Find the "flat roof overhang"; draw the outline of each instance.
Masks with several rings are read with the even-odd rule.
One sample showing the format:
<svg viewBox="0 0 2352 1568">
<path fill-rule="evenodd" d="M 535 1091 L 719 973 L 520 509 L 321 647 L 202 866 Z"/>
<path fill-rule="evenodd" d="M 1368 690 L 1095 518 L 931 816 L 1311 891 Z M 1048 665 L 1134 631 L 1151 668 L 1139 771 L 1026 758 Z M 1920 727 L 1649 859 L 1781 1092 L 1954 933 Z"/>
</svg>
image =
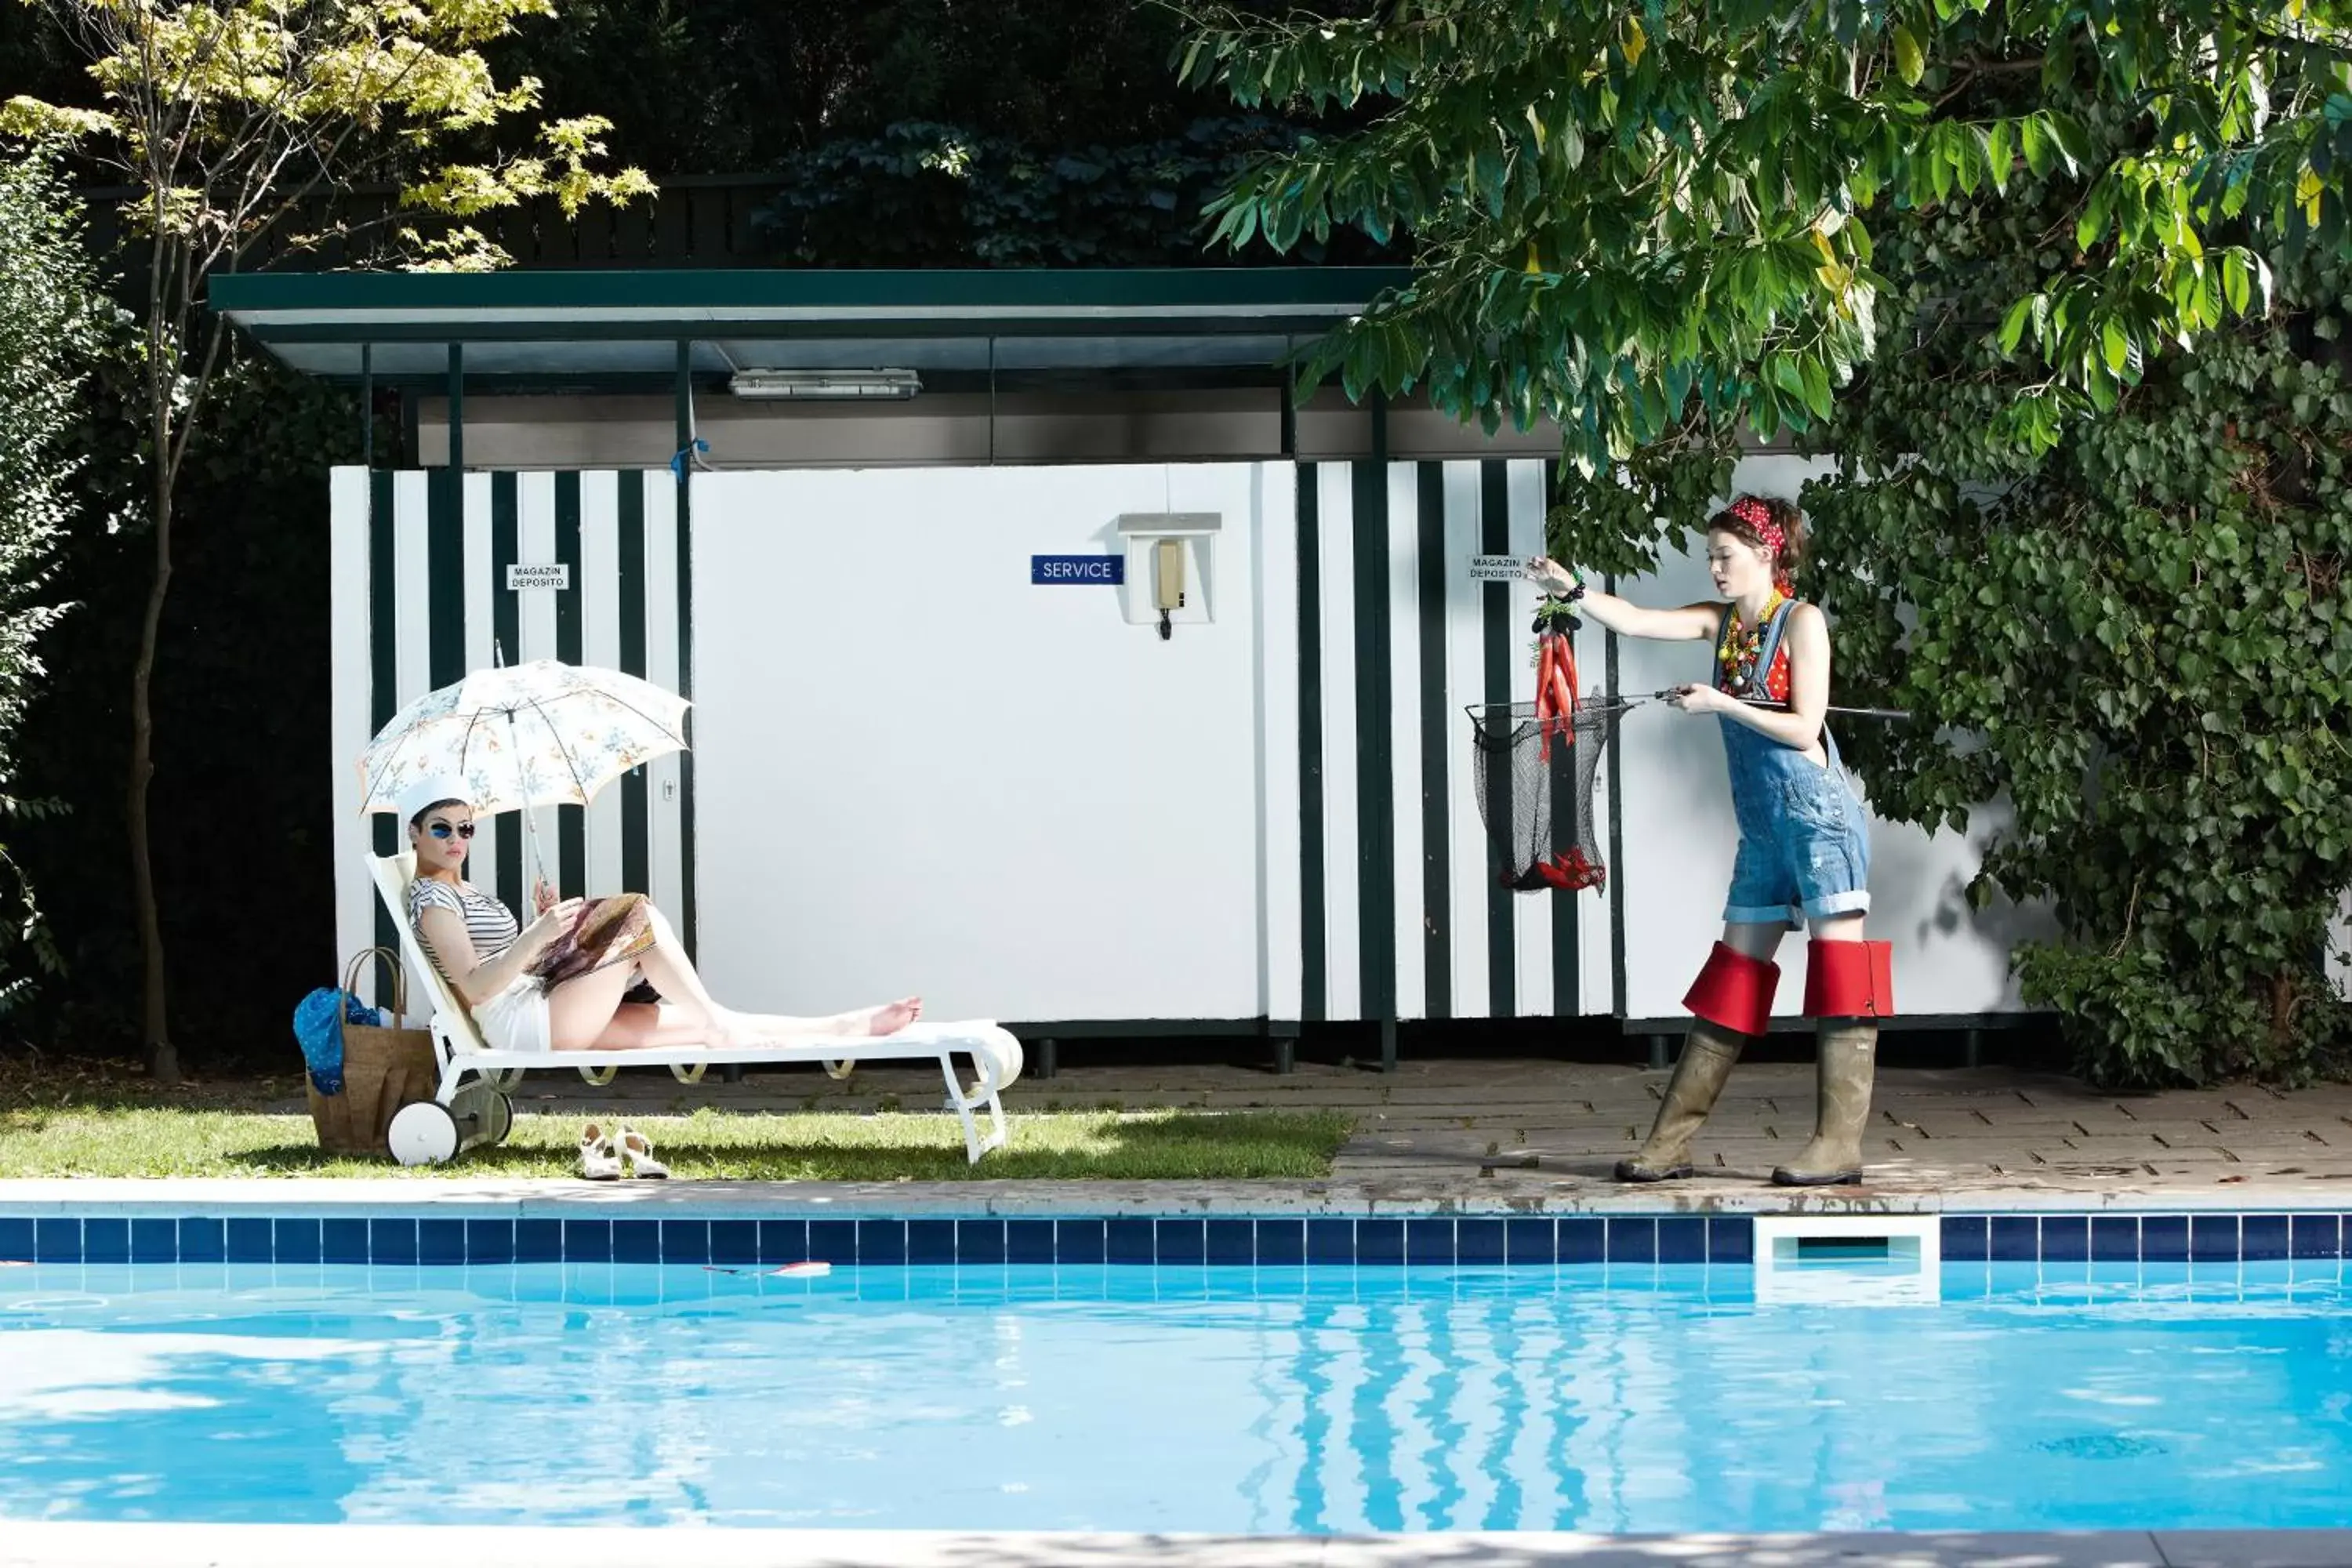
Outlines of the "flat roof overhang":
<svg viewBox="0 0 2352 1568">
<path fill-rule="evenodd" d="M 1360 311 L 1378 293 L 1410 281 L 1408 269 L 1366 268 L 1158 268 L 1154 269 L 845 270 L 563 270 L 464 274 L 385 272 L 224 274 L 211 280 L 211 304 L 291 369 L 323 379 L 446 384 L 456 344 L 468 388 L 620 385 L 675 379 L 682 343 L 694 377 L 720 379 L 737 370 L 911 369 L 940 388 L 1024 382 L 1156 381 L 1204 385 L 1267 384 L 1289 352 Z"/>
</svg>

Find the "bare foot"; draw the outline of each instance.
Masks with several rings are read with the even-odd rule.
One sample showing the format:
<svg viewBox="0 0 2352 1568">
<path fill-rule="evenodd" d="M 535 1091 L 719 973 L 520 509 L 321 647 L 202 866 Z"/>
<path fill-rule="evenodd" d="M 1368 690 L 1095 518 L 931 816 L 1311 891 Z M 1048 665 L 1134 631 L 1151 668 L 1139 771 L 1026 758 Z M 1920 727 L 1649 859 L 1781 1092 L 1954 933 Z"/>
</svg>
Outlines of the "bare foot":
<svg viewBox="0 0 2352 1568">
<path fill-rule="evenodd" d="M 759 1015 L 728 1014 L 720 1020 L 716 1036 L 717 1042 L 734 1048 L 794 1045 L 812 1038 L 850 1037 L 879 1037 L 897 1033 L 921 1015 L 921 998 L 911 996 L 895 1002 L 817 1019 L 782 1018 Z"/>
<path fill-rule="evenodd" d="M 922 1005 L 919 997 L 909 997 L 850 1015 L 854 1027 L 848 1032 L 880 1037 L 895 1033 L 914 1022 L 921 1016 Z"/>
</svg>

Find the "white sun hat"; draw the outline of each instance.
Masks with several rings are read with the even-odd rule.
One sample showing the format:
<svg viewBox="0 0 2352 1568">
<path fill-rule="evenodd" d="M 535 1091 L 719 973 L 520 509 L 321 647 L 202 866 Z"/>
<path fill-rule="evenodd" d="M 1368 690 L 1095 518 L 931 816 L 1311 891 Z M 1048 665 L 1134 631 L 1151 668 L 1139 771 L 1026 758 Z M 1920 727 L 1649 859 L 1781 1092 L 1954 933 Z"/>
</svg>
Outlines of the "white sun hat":
<svg viewBox="0 0 2352 1568">
<path fill-rule="evenodd" d="M 400 794 L 395 807 L 403 826 L 412 823 L 420 813 L 439 803 L 452 801 L 471 805 L 474 794 L 472 786 L 466 779 L 451 774 L 434 774 L 419 779 Z"/>
</svg>

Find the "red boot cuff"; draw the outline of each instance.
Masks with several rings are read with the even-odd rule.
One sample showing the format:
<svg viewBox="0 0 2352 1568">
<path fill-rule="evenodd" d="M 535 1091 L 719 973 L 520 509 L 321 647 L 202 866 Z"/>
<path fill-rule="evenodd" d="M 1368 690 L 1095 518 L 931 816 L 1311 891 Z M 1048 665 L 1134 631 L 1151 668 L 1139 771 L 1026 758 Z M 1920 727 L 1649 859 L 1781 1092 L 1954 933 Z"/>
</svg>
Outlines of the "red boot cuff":
<svg viewBox="0 0 2352 1568">
<path fill-rule="evenodd" d="M 1886 1017 L 1894 1013 L 1890 942 L 1829 942 L 1814 941 L 1809 943 L 1804 1012 L 1812 1018 Z"/>
<path fill-rule="evenodd" d="M 1761 1036 L 1767 1032 L 1780 972 L 1777 963 L 1747 956 L 1718 941 L 1684 1000 L 1685 1006 L 1696 1016 L 1742 1035 Z"/>
</svg>

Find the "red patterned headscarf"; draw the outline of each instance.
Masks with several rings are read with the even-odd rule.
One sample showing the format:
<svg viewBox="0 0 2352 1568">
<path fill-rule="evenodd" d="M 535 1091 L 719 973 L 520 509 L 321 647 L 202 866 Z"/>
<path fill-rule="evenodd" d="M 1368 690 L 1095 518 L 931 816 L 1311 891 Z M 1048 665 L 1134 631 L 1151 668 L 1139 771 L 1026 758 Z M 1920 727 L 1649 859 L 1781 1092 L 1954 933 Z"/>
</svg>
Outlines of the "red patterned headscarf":
<svg viewBox="0 0 2352 1568">
<path fill-rule="evenodd" d="M 1776 563 L 1786 542 L 1785 531 L 1772 518 L 1770 510 L 1761 499 L 1746 495 L 1734 501 L 1727 510 L 1727 515 L 1740 521 L 1752 531 L 1770 559 Z"/>
</svg>

